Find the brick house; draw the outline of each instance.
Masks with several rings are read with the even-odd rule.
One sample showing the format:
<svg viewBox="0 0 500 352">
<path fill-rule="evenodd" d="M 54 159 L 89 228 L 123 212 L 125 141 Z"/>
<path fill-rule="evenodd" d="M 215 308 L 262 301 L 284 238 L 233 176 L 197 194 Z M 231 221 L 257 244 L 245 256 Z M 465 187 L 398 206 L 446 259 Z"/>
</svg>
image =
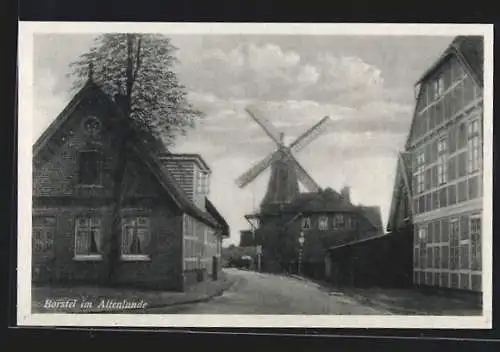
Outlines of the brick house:
<svg viewBox="0 0 500 352">
<path fill-rule="evenodd" d="M 365 238 L 377 236 L 384 233 L 381 219 L 380 208 L 355 205 L 350 200 L 350 188 L 346 187 L 339 193 L 329 188 L 318 192 L 299 193 L 290 203 L 285 205 L 275 214 L 271 213 L 259 214 L 260 227 L 256 229 L 254 243 L 262 245 L 263 252 L 262 263 L 263 269 L 267 271 L 275 271 L 288 270 L 293 272 L 298 270 L 299 237 L 302 233 L 305 238 L 302 249 L 302 273 L 311 277 L 324 278 L 326 266 L 325 261 L 329 259 L 327 252 L 332 247 Z M 243 239 L 247 245 L 251 245 L 253 235 L 250 231 Z"/>
<path fill-rule="evenodd" d="M 472 292 L 482 292 L 481 224 L 483 201 L 482 181 L 483 171 L 482 159 L 483 133 L 483 37 L 458 36 L 454 40 L 438 59 L 417 82 L 417 94 L 414 114 L 399 173 L 402 177 L 397 177 L 387 231 L 404 233 L 413 230 L 413 283 L 418 286 L 435 287 Z M 407 185 L 403 185 L 405 177 Z"/>
<path fill-rule="evenodd" d="M 36 142 L 33 147 L 32 279 L 34 283 L 77 283 L 110 284 L 108 273 L 112 223 L 114 173 L 118 153 L 116 135 L 125 121 L 119 112 L 117 100 L 109 97 L 90 79 Z M 129 140 L 120 203 L 122 231 L 119 235 L 120 258 L 115 268 L 112 284 L 117 284 L 169 290 L 183 290 L 195 282 L 212 276 L 218 277 L 222 239 L 229 236 L 229 227 L 208 198 L 210 169 L 199 155 L 177 155 L 169 153 L 162 144 L 136 129 Z"/>
</svg>

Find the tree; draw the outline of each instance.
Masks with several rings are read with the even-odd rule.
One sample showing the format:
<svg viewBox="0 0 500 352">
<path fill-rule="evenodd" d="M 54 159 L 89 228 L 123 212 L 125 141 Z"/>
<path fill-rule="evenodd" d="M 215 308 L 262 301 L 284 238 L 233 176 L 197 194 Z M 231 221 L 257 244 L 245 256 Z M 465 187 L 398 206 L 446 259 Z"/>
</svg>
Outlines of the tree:
<svg viewBox="0 0 500 352">
<path fill-rule="evenodd" d="M 114 172 L 113 207 L 113 223 L 108 254 L 109 264 L 108 278 L 112 280 L 117 261 L 120 254 L 119 242 L 121 230 L 120 210 L 122 202 L 122 186 L 130 140 L 139 134 L 141 141 L 155 149 L 173 145 L 176 136 L 186 133 L 189 128 L 193 128 L 197 119 L 203 117 L 202 113 L 194 108 L 188 101 L 185 87 L 180 84 L 172 68 L 177 61 L 174 55 L 176 50 L 169 38 L 158 34 L 149 34 L 119 33 L 117 34 L 105 34 L 97 37 L 92 47 L 71 64 L 72 71 L 70 75 L 74 78 L 74 88 L 80 88 L 89 77 L 106 93 L 117 101 L 124 118 L 117 131 L 118 139 L 118 154 Z"/>
</svg>

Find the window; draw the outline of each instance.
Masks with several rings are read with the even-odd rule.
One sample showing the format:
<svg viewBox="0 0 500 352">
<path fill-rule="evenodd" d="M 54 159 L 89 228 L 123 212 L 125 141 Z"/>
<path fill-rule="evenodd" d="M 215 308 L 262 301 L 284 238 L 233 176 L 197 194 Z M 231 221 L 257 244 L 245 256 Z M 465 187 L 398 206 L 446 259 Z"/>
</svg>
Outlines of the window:
<svg viewBox="0 0 500 352">
<path fill-rule="evenodd" d="M 438 145 L 438 167 L 437 171 L 438 175 L 438 184 L 443 184 L 447 182 L 447 167 L 446 163 L 447 145 L 446 137 L 444 137 L 439 140 Z"/>
<path fill-rule="evenodd" d="M 343 214 L 337 214 L 335 215 L 334 216 L 332 224 L 333 228 L 333 229 L 344 228 L 345 224 L 344 218 Z"/>
<path fill-rule="evenodd" d="M 457 203 L 457 196 L 456 185 L 454 184 L 449 186 L 448 185 L 447 191 L 448 189 L 448 205 L 453 205 Z"/>
<path fill-rule="evenodd" d="M 79 159 L 79 184 L 84 185 L 99 185 L 101 182 L 101 168 L 102 156 L 100 152 L 92 150 L 94 151 L 82 151 L 78 153 Z"/>
<path fill-rule="evenodd" d="M 413 263 L 414 268 L 418 268 L 420 267 L 419 258 L 419 249 L 420 248 L 416 247 L 414 248 Z"/>
<path fill-rule="evenodd" d="M 435 79 L 433 83 L 433 87 L 432 91 L 434 95 L 433 94 L 433 99 L 436 100 L 437 99 L 443 94 L 444 90 L 444 81 L 442 76 L 441 76 L 436 79 Z"/>
<path fill-rule="evenodd" d="M 474 99 L 475 92 L 474 89 L 474 85 L 475 85 L 472 79 L 469 75 L 466 75 L 466 76 L 463 82 L 464 106 L 468 105 L 467 104 L 471 103 Z"/>
<path fill-rule="evenodd" d="M 449 265 L 449 248 L 448 244 L 446 244 L 441 246 L 441 268 L 444 269 L 448 269 Z"/>
<path fill-rule="evenodd" d="M 458 155 L 458 177 L 463 177 L 466 175 L 467 171 L 467 154 L 468 153 L 464 152 Z"/>
<path fill-rule="evenodd" d="M 131 216 L 122 219 L 123 228 L 122 229 L 122 240 L 121 251 L 123 259 L 136 259 L 147 258 L 147 253 L 150 237 L 150 225 L 149 218 L 144 216 Z"/>
<path fill-rule="evenodd" d="M 439 225 L 441 225 L 440 221 L 435 221 L 434 224 L 434 242 L 439 243 L 441 242 L 440 228 L 441 226 Z"/>
<path fill-rule="evenodd" d="M 33 219 L 32 229 L 33 243 L 32 250 L 36 253 L 41 253 L 48 254 L 52 253 L 54 241 L 54 237 L 56 226 L 56 217 L 36 216 Z"/>
<path fill-rule="evenodd" d="M 200 194 L 208 194 L 209 192 L 209 174 L 204 172 L 200 171 L 197 176 L 196 179 L 196 192 Z"/>
<path fill-rule="evenodd" d="M 439 190 L 439 195 L 440 201 L 439 199 L 440 207 L 446 207 L 448 206 L 447 199 L 447 188 L 444 187 Z"/>
<path fill-rule="evenodd" d="M 480 144 L 479 121 L 477 118 L 469 123 L 468 130 L 468 160 L 467 158 L 468 172 L 470 173 L 478 170 L 480 166 L 480 151 L 481 147 Z"/>
<path fill-rule="evenodd" d="M 433 210 L 434 209 L 438 209 L 440 205 L 439 197 L 439 193 L 440 192 L 436 191 L 432 193 Z"/>
<path fill-rule="evenodd" d="M 440 248 L 441 247 L 438 246 L 434 247 L 434 263 L 433 267 L 436 268 L 440 268 L 441 259 L 440 258 Z"/>
<path fill-rule="evenodd" d="M 457 160 L 456 156 L 454 157 L 450 157 L 448 160 L 448 179 L 451 181 L 455 180 L 457 176 Z"/>
<path fill-rule="evenodd" d="M 433 268 L 434 261 L 433 260 L 433 249 L 436 247 L 428 247 L 427 250 L 427 258 L 426 267 L 429 268 Z"/>
<path fill-rule="evenodd" d="M 468 198 L 470 199 L 474 199 L 478 197 L 479 195 L 479 178 L 478 176 L 474 176 L 474 177 L 469 178 L 468 183 Z"/>
<path fill-rule="evenodd" d="M 319 230 L 321 230 L 323 231 L 328 229 L 328 218 L 325 216 L 323 216 L 319 218 L 318 223 Z"/>
<path fill-rule="evenodd" d="M 425 155 L 424 151 L 420 151 L 417 156 L 416 164 L 416 171 L 415 175 L 417 186 L 417 192 L 421 194 L 424 190 L 425 185 L 424 180 L 425 174 L 424 169 L 425 171 Z"/>
<path fill-rule="evenodd" d="M 427 229 L 427 234 L 428 242 L 430 243 L 434 243 L 435 238 L 434 237 L 434 228 L 433 223 L 429 223 Z"/>
<path fill-rule="evenodd" d="M 461 244 L 460 247 L 460 268 L 463 269 L 469 269 L 469 246 L 466 242 L 466 244 Z"/>
<path fill-rule="evenodd" d="M 465 123 L 461 123 L 459 126 L 458 130 L 457 141 L 457 149 L 461 149 L 465 147 L 467 142 L 467 134 L 466 125 Z"/>
<path fill-rule="evenodd" d="M 469 220 L 469 225 L 471 245 L 471 270 L 481 270 L 482 265 L 481 264 L 481 218 L 478 216 L 471 216 Z"/>
<path fill-rule="evenodd" d="M 458 269 L 459 249 L 459 223 L 458 219 L 453 219 L 455 220 L 450 221 L 450 270 L 454 270 Z"/>
<path fill-rule="evenodd" d="M 94 216 L 76 217 L 75 246 L 75 259 L 89 257 L 87 258 L 95 257 L 96 259 L 101 257 L 100 251 L 101 243 L 101 218 Z"/>
<path fill-rule="evenodd" d="M 418 230 L 418 235 L 419 241 L 420 243 L 425 242 L 426 242 L 427 238 L 427 227 L 425 226 L 420 226 Z"/>
<path fill-rule="evenodd" d="M 307 230 L 311 228 L 311 221 L 310 217 L 305 217 L 303 218 L 302 219 L 302 229 Z"/>
<path fill-rule="evenodd" d="M 467 200 L 467 188 L 466 190 L 467 185 L 466 181 L 461 181 L 458 185 L 458 202 L 463 202 Z"/>
</svg>

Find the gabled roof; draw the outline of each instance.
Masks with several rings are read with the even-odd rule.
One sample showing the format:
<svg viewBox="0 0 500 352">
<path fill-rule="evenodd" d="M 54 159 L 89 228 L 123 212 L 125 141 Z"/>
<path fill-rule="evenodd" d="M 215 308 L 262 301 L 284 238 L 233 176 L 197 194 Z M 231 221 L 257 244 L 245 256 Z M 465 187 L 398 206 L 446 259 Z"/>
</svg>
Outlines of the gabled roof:
<svg viewBox="0 0 500 352">
<path fill-rule="evenodd" d="M 455 55 L 462 64 L 464 66 L 468 69 L 476 82 L 481 86 L 483 86 L 483 69 L 484 47 L 484 40 L 482 36 L 457 36 L 431 67 L 425 72 L 417 82 L 418 84 L 425 80 L 434 73 L 445 59 L 451 55 Z"/>
<path fill-rule="evenodd" d="M 387 226 L 387 231 L 389 232 L 393 230 L 392 228 L 395 222 L 401 200 L 411 195 L 412 194 L 411 183 L 408 181 L 408 185 L 405 181 L 405 175 L 407 180 L 412 180 L 411 179 L 411 156 L 407 153 L 401 153 L 398 161 L 397 162 L 396 171 L 395 175 L 390 209 Z"/>
<path fill-rule="evenodd" d="M 383 229 L 380 207 L 376 206 L 362 206 L 354 205 L 339 193 L 330 188 L 327 188 L 319 192 L 306 192 L 297 194 L 293 201 L 289 204 L 287 204 L 281 209 L 275 209 L 274 213 L 269 212 L 269 215 L 277 215 L 280 213 L 302 213 L 306 214 L 315 213 L 344 212 L 348 212 L 360 214 L 363 217 L 369 222 L 376 231 Z M 259 217 L 261 214 L 252 214 L 253 217 Z"/>
<path fill-rule="evenodd" d="M 159 154 L 165 154 L 166 150 L 163 144 L 150 135 L 143 131 L 133 128 L 134 133 L 129 141 L 130 149 L 137 154 L 156 178 L 161 186 L 172 198 L 181 211 L 183 211 L 211 226 L 218 226 L 219 224 L 212 216 L 199 208 L 192 202 L 184 191 L 169 172 L 162 164 L 158 157 Z M 64 109 L 42 134 L 35 143 L 33 147 L 33 157 L 35 157 L 47 144 L 55 133 L 68 121 L 72 114 L 82 101 L 90 94 L 96 94 L 111 106 L 116 112 L 119 117 L 121 114 L 116 102 L 111 99 L 92 80 L 88 80 L 84 86 L 80 89 Z M 128 121 L 124 118 L 121 122 Z"/>
<path fill-rule="evenodd" d="M 421 85 L 422 82 L 428 79 L 431 75 L 435 73 L 444 61 L 451 56 L 455 56 L 470 74 L 474 81 L 481 87 L 483 87 L 483 72 L 484 50 L 484 38 L 481 36 L 457 36 L 434 63 L 417 81 L 414 85 Z M 412 137 L 417 113 L 417 104 L 415 104 L 410 127 L 406 142 L 406 147 L 408 147 Z M 421 95 L 423 90 L 420 88 L 417 95 L 417 103 Z"/>
<path fill-rule="evenodd" d="M 361 214 L 363 216 L 368 220 L 371 225 L 377 229 L 382 229 L 383 227 L 381 215 L 381 211 L 379 206 L 360 206 Z"/>
<path fill-rule="evenodd" d="M 230 233 L 229 226 L 224 218 L 219 212 L 213 203 L 207 198 L 205 198 L 207 212 L 218 222 L 222 231 L 222 236 L 226 238 L 230 238 Z"/>
<path fill-rule="evenodd" d="M 105 97 L 108 98 L 99 88 L 92 80 L 88 80 L 84 86 L 78 91 L 72 99 L 66 106 L 63 110 L 52 122 L 39 137 L 33 146 L 33 156 L 36 156 L 45 146 L 57 130 L 58 130 L 64 125 L 71 115 L 82 101 L 87 96 L 92 93 L 96 93 Z"/>
</svg>

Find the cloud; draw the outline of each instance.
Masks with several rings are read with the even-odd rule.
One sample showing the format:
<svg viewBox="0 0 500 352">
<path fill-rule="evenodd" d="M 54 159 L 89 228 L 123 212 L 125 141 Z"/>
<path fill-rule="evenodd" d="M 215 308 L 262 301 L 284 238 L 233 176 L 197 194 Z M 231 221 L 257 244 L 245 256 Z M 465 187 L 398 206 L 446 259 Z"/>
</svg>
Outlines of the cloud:
<svg viewBox="0 0 500 352">
<path fill-rule="evenodd" d="M 380 69 L 355 56 L 335 56 L 329 53 L 320 53 L 313 58 L 304 59 L 296 52 L 292 50 L 283 50 L 278 44 L 268 43 L 260 45 L 246 43 L 241 44 L 226 52 L 220 49 L 207 50 L 201 53 L 200 57 L 181 70 L 181 74 L 187 85 L 198 91 L 209 92 L 220 97 L 229 97 L 242 99 L 291 100 L 312 100 L 332 103 L 365 101 L 379 98 L 384 92 L 384 80 Z"/>
</svg>

